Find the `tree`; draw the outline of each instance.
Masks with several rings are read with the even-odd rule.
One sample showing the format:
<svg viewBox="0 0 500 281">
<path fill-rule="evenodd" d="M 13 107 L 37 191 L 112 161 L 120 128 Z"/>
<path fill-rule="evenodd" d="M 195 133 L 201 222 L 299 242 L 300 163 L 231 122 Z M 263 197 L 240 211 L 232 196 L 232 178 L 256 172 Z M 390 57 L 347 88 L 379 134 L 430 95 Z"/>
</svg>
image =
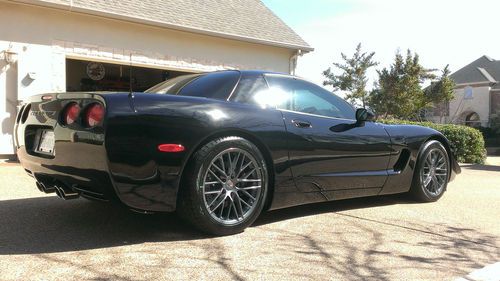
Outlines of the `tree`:
<svg viewBox="0 0 500 281">
<path fill-rule="evenodd" d="M 333 63 L 333 66 L 341 71 L 340 75 L 335 74 L 331 67 L 324 71 L 323 74 L 327 79 L 322 84 L 333 86 L 333 92 L 340 91 L 347 91 L 345 99 L 352 104 L 356 104 L 359 100 L 364 108 L 365 107 L 368 95 L 366 88 L 367 82 L 368 80 L 366 76 L 367 70 L 371 67 L 378 65 L 378 62 L 373 61 L 374 52 L 368 53 L 362 51 L 361 42 L 356 46 L 356 50 L 352 58 L 348 58 L 343 52 L 341 55 L 344 63 Z"/>
<path fill-rule="evenodd" d="M 369 104 L 372 109 L 380 115 L 391 115 L 397 118 L 408 119 L 418 119 L 423 109 L 429 106 L 430 102 L 426 97 L 422 88 L 422 84 L 429 79 L 434 79 L 433 69 L 426 69 L 420 63 L 418 54 L 413 54 L 409 49 L 405 57 L 398 51 L 396 54 L 393 64 L 388 68 L 377 71 L 379 78 L 375 89 L 370 97 Z"/>
<path fill-rule="evenodd" d="M 449 65 L 446 65 L 444 69 L 441 71 L 441 75 L 437 81 L 432 82 L 430 86 L 426 88 L 425 93 L 428 100 L 434 104 L 434 106 L 439 108 L 440 118 L 442 119 L 447 112 L 449 103 L 454 97 L 454 92 L 455 84 L 453 80 L 449 76 L 450 74 Z"/>
</svg>

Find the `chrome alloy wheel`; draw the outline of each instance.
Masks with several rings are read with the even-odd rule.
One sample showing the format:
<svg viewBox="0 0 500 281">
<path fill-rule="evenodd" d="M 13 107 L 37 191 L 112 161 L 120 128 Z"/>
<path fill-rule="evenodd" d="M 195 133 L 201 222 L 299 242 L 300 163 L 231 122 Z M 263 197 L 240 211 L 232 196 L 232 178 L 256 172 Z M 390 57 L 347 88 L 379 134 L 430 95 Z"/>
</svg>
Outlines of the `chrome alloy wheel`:
<svg viewBox="0 0 500 281">
<path fill-rule="evenodd" d="M 252 214 L 258 204 L 263 182 L 263 173 L 259 164 L 251 154 L 240 148 L 230 148 L 223 151 L 214 157 L 207 169 L 200 187 L 203 192 L 203 197 L 206 209 L 212 218 L 218 222 L 225 225 L 233 225 L 242 222 Z"/>
<path fill-rule="evenodd" d="M 443 191 L 448 179 L 448 162 L 446 158 L 447 156 L 440 150 L 435 148 L 430 150 L 426 157 L 422 168 L 420 173 L 422 188 L 431 195 L 435 197 L 440 195 Z"/>
</svg>

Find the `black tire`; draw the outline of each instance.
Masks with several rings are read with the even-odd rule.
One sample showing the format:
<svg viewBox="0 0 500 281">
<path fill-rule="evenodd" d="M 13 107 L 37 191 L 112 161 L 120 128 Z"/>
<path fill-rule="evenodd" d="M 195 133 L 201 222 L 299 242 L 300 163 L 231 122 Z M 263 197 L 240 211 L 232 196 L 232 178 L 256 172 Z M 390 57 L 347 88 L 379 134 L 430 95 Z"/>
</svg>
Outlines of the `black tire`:
<svg viewBox="0 0 500 281">
<path fill-rule="evenodd" d="M 185 170 L 179 192 L 177 203 L 177 214 L 198 229 L 204 232 L 215 235 L 229 235 L 239 233 L 254 222 L 260 214 L 265 204 L 268 190 L 268 172 L 264 158 L 259 150 L 254 144 L 247 140 L 240 137 L 231 136 L 216 139 L 208 143 L 195 152 Z M 247 209 L 248 212 L 244 218 L 242 213 L 241 222 L 232 197 L 235 191 L 226 191 L 229 185 L 227 179 L 221 181 L 226 183 L 226 185 L 216 182 L 221 186 L 220 190 L 230 197 L 229 203 L 234 205 L 233 216 L 237 216 L 238 222 L 230 225 L 225 222 L 217 221 L 224 219 L 215 217 L 215 209 L 210 212 L 207 196 L 204 192 L 206 184 L 206 178 L 209 172 L 208 170 L 216 159 L 220 159 L 220 154 L 233 149 L 243 154 L 252 156 L 258 172 L 261 176 L 259 193 L 251 203 L 254 209 Z M 236 199 L 240 200 L 239 206 L 239 210 L 242 211 L 241 197 L 238 195 Z M 225 199 L 219 200 L 223 201 L 221 209 L 227 206 Z M 233 209 L 229 205 L 228 221 Z M 236 159 L 235 167 L 239 163 Z M 238 178 L 234 173 L 232 177 Z M 240 163 L 245 159 L 244 156 Z M 218 199 L 215 198 L 212 203 Z"/>
<path fill-rule="evenodd" d="M 415 172 L 413 177 L 412 186 L 410 190 L 410 194 L 413 199 L 422 202 L 433 202 L 441 198 L 446 190 L 449 179 L 450 171 L 450 162 L 448 153 L 440 141 L 432 140 L 425 143 L 419 154 L 417 161 Z M 435 185 L 440 187 L 432 188 L 435 186 L 429 187 L 433 184 L 433 180 L 426 187 L 425 182 L 425 175 L 430 173 L 428 171 L 433 169 L 425 168 L 427 160 L 430 154 L 430 153 L 439 154 L 445 163 L 446 169 L 440 170 L 438 171 L 434 168 L 434 175 L 439 172 L 444 173 L 444 170 L 446 170 L 446 176 L 440 176 L 443 180 L 438 184 Z"/>
</svg>

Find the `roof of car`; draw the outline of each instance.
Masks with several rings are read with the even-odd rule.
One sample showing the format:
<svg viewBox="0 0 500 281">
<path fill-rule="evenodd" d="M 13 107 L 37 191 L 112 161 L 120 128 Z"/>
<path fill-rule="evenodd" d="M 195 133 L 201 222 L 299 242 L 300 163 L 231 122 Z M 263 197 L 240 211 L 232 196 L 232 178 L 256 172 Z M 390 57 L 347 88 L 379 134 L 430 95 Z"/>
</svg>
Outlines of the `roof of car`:
<svg viewBox="0 0 500 281">
<path fill-rule="evenodd" d="M 247 76 L 245 77 L 251 76 L 266 75 L 276 75 L 289 77 L 304 80 L 310 82 L 311 82 L 304 78 L 297 76 L 289 74 L 290 73 L 277 72 L 262 70 L 243 70 L 233 69 L 230 69 L 226 70 L 222 70 L 210 72 L 198 73 L 201 75 L 209 74 L 213 73 L 228 72 L 235 71 L 241 73 L 242 76 Z"/>
<path fill-rule="evenodd" d="M 251 74 L 255 75 L 272 74 L 282 75 L 291 76 L 293 76 L 287 73 L 275 72 L 271 71 L 257 70 L 239 70 L 242 74 L 253 75 Z"/>
</svg>

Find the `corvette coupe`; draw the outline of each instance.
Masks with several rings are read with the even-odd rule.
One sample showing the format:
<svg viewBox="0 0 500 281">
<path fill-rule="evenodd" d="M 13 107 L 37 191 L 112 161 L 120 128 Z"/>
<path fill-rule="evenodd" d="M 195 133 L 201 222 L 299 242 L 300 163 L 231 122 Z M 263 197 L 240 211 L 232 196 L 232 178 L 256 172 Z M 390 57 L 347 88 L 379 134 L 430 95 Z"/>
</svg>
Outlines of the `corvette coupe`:
<svg viewBox="0 0 500 281">
<path fill-rule="evenodd" d="M 46 193 L 54 192 L 63 199 L 83 198 L 105 201 L 113 200 L 133 210 L 141 212 L 175 212 L 200 230 L 217 235 L 225 235 L 240 232 L 253 223 L 262 211 L 310 203 L 366 196 L 406 193 L 423 202 L 436 201 L 443 195 L 448 183 L 460 170 L 448 141 L 441 133 L 426 127 L 403 125 L 386 125 L 375 122 L 373 113 L 366 109 L 355 109 L 342 99 L 319 86 L 294 76 L 260 71 L 240 71 L 231 70 L 180 76 L 166 81 L 142 93 L 92 92 L 45 94 L 28 98 L 16 118 L 15 141 L 18 157 L 26 172 L 33 177 L 39 190 Z"/>
</svg>

